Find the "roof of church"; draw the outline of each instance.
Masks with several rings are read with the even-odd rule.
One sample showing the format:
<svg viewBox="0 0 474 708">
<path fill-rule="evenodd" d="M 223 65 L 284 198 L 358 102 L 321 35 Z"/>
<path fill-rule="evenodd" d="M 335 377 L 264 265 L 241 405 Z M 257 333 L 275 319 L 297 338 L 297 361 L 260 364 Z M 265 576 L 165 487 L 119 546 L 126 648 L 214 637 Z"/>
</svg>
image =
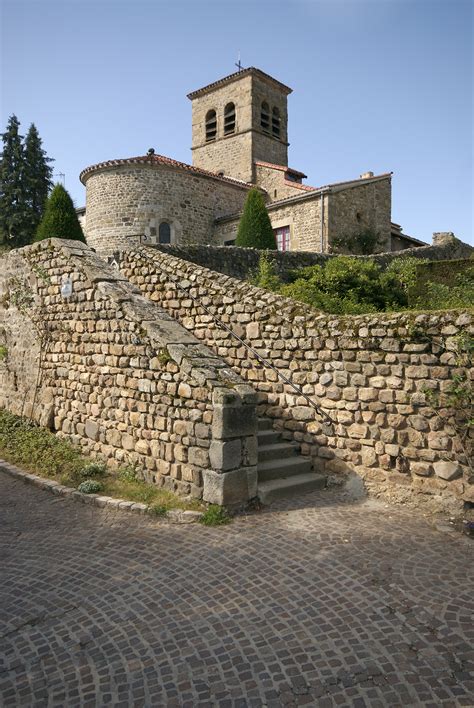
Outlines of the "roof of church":
<svg viewBox="0 0 474 708">
<path fill-rule="evenodd" d="M 286 172 L 288 172 L 302 178 L 306 178 L 307 175 L 300 171 L 294 169 L 287 166 L 261 161 L 255 161 L 256 165 Z"/>
<path fill-rule="evenodd" d="M 229 183 L 248 190 L 256 185 L 251 184 L 239 179 L 222 175 L 175 160 L 161 155 L 153 154 L 128 158 L 111 160 L 92 165 L 86 168 L 81 172 L 79 177 L 81 182 L 85 185 L 85 179 L 92 173 L 96 171 L 122 165 L 137 164 L 162 165 L 175 168 L 198 175 L 208 177 L 223 182 Z"/>
<path fill-rule="evenodd" d="M 292 93 L 292 89 L 272 77 L 259 69 L 254 67 L 250 67 L 238 71 L 190 93 L 187 96 L 190 100 L 203 95 L 215 89 L 250 75 L 256 76 L 268 82 L 268 81 L 276 85 L 279 89 L 288 94 Z"/>
</svg>

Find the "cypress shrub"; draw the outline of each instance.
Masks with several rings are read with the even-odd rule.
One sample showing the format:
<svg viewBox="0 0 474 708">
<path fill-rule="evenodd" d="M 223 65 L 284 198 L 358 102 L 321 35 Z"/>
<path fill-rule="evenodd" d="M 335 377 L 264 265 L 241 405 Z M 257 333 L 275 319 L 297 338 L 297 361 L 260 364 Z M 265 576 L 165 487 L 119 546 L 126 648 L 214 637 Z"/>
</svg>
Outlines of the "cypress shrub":
<svg viewBox="0 0 474 708">
<path fill-rule="evenodd" d="M 46 204 L 45 212 L 36 234 L 35 241 L 39 241 L 50 238 L 56 238 L 77 240 L 85 242 L 85 238 L 74 207 L 71 197 L 64 187 L 60 184 L 56 184 L 51 193 Z"/>
<path fill-rule="evenodd" d="M 262 195 L 258 189 L 254 188 L 249 191 L 244 207 L 243 213 L 239 223 L 237 238 L 235 244 L 237 246 L 251 248 L 276 250 L 277 246 L 275 237 Z"/>
</svg>

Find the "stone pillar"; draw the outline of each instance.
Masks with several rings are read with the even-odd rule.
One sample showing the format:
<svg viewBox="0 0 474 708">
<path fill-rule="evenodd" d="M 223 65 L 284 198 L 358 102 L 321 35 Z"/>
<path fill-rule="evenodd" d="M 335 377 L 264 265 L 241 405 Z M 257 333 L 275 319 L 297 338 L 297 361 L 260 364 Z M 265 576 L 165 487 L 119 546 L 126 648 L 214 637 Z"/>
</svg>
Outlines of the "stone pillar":
<svg viewBox="0 0 474 708">
<path fill-rule="evenodd" d="M 453 232 L 433 232 L 432 244 L 438 246 L 452 244 L 456 240 Z"/>
<path fill-rule="evenodd" d="M 212 439 L 209 453 L 212 469 L 203 471 L 203 499 L 211 503 L 228 506 L 236 506 L 244 503 L 257 496 L 257 418 L 256 407 L 257 397 L 255 392 L 250 386 L 243 384 L 232 388 L 217 388 L 213 393 L 213 410 Z"/>
</svg>

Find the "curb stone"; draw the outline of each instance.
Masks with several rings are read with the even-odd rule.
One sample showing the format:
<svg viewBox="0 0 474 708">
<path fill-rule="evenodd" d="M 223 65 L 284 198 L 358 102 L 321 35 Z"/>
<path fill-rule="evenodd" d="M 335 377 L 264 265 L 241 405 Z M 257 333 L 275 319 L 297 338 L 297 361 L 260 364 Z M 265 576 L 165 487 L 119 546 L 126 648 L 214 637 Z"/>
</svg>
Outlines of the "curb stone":
<svg viewBox="0 0 474 708">
<path fill-rule="evenodd" d="M 130 512 L 136 514 L 155 516 L 148 505 L 123 499 L 109 497 L 99 494 L 85 494 L 74 488 L 65 486 L 58 482 L 27 472 L 0 458 L 0 470 L 15 478 L 58 496 L 69 497 L 74 501 L 98 507 Z M 171 509 L 160 518 L 166 519 L 172 523 L 183 524 L 194 523 L 200 519 L 203 512 L 189 510 Z"/>
</svg>

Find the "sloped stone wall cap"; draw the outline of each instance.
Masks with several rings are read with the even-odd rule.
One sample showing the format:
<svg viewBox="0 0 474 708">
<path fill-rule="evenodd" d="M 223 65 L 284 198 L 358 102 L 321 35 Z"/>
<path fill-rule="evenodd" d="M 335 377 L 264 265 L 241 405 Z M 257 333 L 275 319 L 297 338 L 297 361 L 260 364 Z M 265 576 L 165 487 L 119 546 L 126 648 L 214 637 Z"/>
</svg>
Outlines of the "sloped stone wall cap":
<svg viewBox="0 0 474 708">
<path fill-rule="evenodd" d="M 141 295 L 131 293 L 127 301 L 123 303 L 122 310 L 126 317 L 133 319 L 137 319 L 143 323 L 161 321 L 176 322 L 167 312 L 160 307 L 152 303 Z"/>
<path fill-rule="evenodd" d="M 156 341 L 160 345 L 169 343 L 172 344 L 194 344 L 196 340 L 191 334 L 175 321 L 159 320 L 152 321 L 146 321 L 142 323 L 152 341 Z"/>
<path fill-rule="evenodd" d="M 118 302 L 122 302 L 130 300 L 132 294 L 136 292 L 137 296 L 140 292 L 137 286 L 131 286 L 131 287 L 120 282 L 104 281 L 97 282 L 97 290 L 108 299 Z"/>
</svg>

